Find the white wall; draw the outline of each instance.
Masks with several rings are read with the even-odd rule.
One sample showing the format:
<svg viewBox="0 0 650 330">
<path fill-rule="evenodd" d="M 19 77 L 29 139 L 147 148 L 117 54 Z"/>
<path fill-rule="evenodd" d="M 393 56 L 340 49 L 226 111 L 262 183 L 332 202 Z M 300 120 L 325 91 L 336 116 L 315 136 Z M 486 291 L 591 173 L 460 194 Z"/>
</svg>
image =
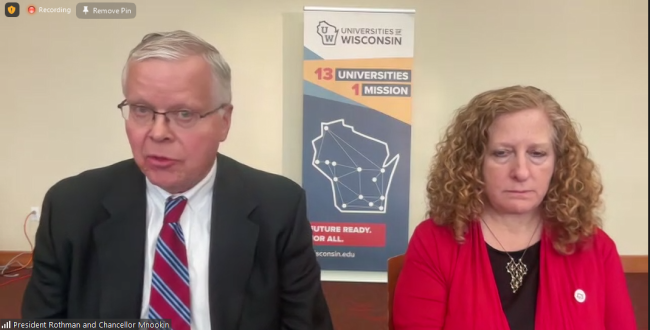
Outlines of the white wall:
<svg viewBox="0 0 650 330">
<path fill-rule="evenodd" d="M 453 110 L 484 90 L 515 84 L 531 84 L 552 92 L 583 128 L 582 134 L 603 172 L 607 205 L 606 228 L 624 254 L 647 254 L 648 238 L 648 3 L 644 0 L 549 0 L 545 1 L 467 0 L 394 0 L 324 1 L 276 0 L 204 1 L 150 0 L 137 2 L 137 17 L 132 20 L 78 20 L 74 13 L 76 1 L 47 1 L 55 6 L 72 7 L 73 14 L 26 14 L 28 3 L 21 2 L 22 15 L 16 19 L 1 17 L 0 88 L 3 118 L 0 122 L 0 201 L 0 250 L 25 250 L 30 248 L 22 234 L 23 219 L 33 205 L 39 207 L 45 190 L 60 179 L 92 167 L 102 166 L 130 156 L 121 118 L 115 106 L 121 101 L 120 72 L 127 53 L 147 32 L 185 28 L 211 41 L 223 52 L 233 68 L 235 113 L 232 133 L 222 151 L 248 164 L 301 181 L 300 154 L 287 151 L 301 148 L 302 9 L 304 5 L 416 9 L 416 34 L 414 84 L 411 229 L 421 220 L 425 211 L 424 192 L 426 172 L 436 143 Z M 36 224 L 29 223 L 28 232 L 32 237 Z"/>
</svg>

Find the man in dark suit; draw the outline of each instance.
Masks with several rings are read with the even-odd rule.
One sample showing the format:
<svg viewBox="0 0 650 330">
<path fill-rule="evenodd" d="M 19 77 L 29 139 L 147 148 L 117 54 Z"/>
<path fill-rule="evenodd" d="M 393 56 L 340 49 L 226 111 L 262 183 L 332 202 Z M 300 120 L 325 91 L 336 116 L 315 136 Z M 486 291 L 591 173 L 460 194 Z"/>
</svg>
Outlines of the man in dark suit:
<svg viewBox="0 0 650 330">
<path fill-rule="evenodd" d="M 56 183 L 45 195 L 41 220 L 36 236 L 33 273 L 25 292 L 22 310 L 23 318 L 127 319 L 171 319 L 173 329 L 220 330 L 332 330 L 333 326 L 321 286 L 320 271 L 313 248 L 310 224 L 306 216 L 305 193 L 299 186 L 286 178 L 251 168 L 219 153 L 218 146 L 227 138 L 232 114 L 229 66 L 213 46 L 186 31 L 148 34 L 130 53 L 123 75 L 124 101 L 119 105 L 134 158 L 102 168 L 90 170 Z"/>
</svg>

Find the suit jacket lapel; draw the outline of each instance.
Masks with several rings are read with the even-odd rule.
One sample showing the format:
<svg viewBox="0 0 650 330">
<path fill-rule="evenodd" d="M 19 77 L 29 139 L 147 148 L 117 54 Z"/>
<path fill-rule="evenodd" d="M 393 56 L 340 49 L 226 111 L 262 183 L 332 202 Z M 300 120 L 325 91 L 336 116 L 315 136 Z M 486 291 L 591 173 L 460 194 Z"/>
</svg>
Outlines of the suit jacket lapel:
<svg viewBox="0 0 650 330">
<path fill-rule="evenodd" d="M 248 277 L 253 265 L 258 233 L 258 226 L 247 218 L 256 205 L 252 192 L 245 190 L 245 179 L 239 171 L 239 165 L 233 160 L 220 154 L 217 158 L 217 171 L 213 196 L 209 266 L 210 277 L 209 282 L 210 312 L 212 328 L 225 330 L 236 329 L 244 299 Z"/>
<path fill-rule="evenodd" d="M 113 190 L 108 193 L 104 200 L 104 205 L 109 215 L 107 219 L 95 227 L 93 233 L 98 261 L 102 279 L 101 286 L 100 318 L 140 318 L 143 284 L 146 236 L 146 192 L 145 177 L 133 162 L 130 166 L 116 183 Z"/>
</svg>

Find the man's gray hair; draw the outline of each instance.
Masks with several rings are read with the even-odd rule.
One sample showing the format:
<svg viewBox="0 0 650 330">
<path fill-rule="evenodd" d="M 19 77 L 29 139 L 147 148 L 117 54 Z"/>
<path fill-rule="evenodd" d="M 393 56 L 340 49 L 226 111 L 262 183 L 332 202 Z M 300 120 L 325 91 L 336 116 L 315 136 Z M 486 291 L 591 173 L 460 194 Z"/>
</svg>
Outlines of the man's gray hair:
<svg viewBox="0 0 650 330">
<path fill-rule="evenodd" d="M 122 74 L 122 88 L 125 89 L 126 78 L 128 73 L 128 67 L 131 62 L 152 59 L 176 60 L 195 55 L 201 55 L 205 59 L 212 69 L 212 72 L 216 82 L 217 89 L 215 95 L 218 97 L 221 104 L 227 104 L 231 103 L 232 94 L 231 89 L 231 71 L 229 65 L 221 54 L 214 46 L 195 35 L 189 32 L 181 30 L 176 30 L 169 32 L 150 33 L 144 36 L 141 42 L 130 52 Z"/>
</svg>

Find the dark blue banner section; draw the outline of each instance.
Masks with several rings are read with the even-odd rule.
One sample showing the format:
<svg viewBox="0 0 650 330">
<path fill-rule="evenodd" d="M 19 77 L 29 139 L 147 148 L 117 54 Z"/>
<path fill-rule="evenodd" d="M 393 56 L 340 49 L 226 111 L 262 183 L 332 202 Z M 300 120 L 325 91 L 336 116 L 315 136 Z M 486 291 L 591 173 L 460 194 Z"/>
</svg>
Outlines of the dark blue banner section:
<svg viewBox="0 0 650 330">
<path fill-rule="evenodd" d="M 386 271 L 387 258 L 404 253 L 408 240 L 409 194 L 411 140 L 411 126 L 385 114 L 361 105 L 304 95 L 303 136 L 303 186 L 307 193 L 308 214 L 312 224 L 314 245 L 323 270 L 367 271 Z"/>
</svg>

